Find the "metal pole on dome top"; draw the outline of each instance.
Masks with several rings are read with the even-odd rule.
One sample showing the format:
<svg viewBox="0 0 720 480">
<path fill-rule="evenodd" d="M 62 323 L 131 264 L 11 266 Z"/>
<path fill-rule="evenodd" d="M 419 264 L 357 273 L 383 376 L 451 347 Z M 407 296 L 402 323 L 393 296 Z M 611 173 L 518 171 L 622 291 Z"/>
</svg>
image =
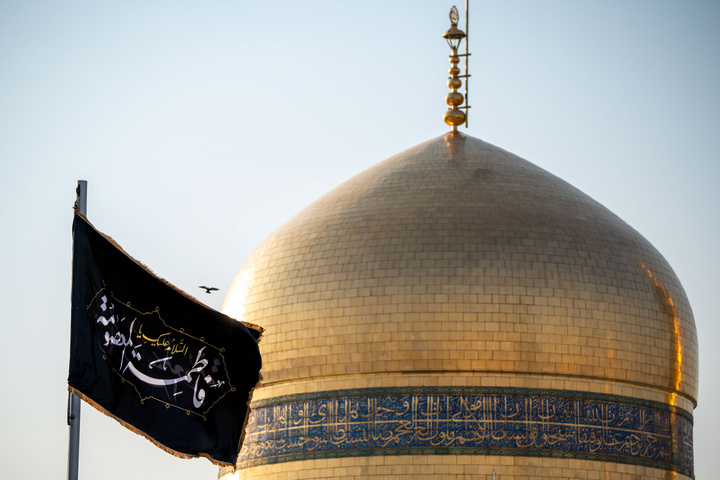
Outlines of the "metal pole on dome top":
<svg viewBox="0 0 720 480">
<path fill-rule="evenodd" d="M 466 18 L 465 43 L 465 72 L 466 76 L 465 81 L 465 103 L 466 107 L 465 110 L 466 116 L 465 125 L 467 129 L 469 125 L 469 77 L 470 77 L 468 69 L 469 57 L 470 56 L 469 51 L 469 0 L 466 0 L 465 3 Z"/>
<path fill-rule="evenodd" d="M 68 470 L 67 480 L 78 480 L 79 443 L 80 425 L 80 398 L 71 392 L 68 392 L 68 401 L 67 422 L 69 426 Z M 75 207 L 79 213 L 86 216 L 87 212 L 87 181 L 78 179 L 76 191 L 76 200 Z"/>
</svg>

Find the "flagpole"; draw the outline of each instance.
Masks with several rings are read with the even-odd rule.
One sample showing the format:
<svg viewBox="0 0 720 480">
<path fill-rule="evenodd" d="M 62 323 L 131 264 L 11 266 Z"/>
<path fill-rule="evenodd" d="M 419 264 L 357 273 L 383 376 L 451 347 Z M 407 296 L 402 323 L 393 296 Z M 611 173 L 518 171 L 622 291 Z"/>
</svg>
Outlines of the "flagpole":
<svg viewBox="0 0 720 480">
<path fill-rule="evenodd" d="M 80 425 L 80 398 L 72 393 L 68 391 L 68 403 L 67 422 L 69 426 L 68 474 L 68 480 L 78 480 L 79 443 Z M 76 200 L 75 207 L 80 214 L 87 216 L 87 181 L 78 179 L 76 191 Z"/>
</svg>

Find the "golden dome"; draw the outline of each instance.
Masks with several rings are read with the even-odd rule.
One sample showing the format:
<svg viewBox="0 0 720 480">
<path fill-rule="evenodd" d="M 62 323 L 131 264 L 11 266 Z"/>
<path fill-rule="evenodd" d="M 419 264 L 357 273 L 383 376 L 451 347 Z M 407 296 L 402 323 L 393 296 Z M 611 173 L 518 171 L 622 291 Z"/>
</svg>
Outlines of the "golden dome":
<svg viewBox="0 0 720 480">
<path fill-rule="evenodd" d="M 308 206 L 266 239 L 244 263 L 225 297 L 224 313 L 266 328 L 262 344 L 264 386 L 254 394 L 259 406 L 300 395 L 319 397 L 320 392 L 359 391 L 363 389 L 447 387 L 532 389 L 536 392 L 572 392 L 575 397 L 612 403 L 621 398 L 658 410 L 679 408 L 691 413 L 697 399 L 698 365 L 696 329 L 688 300 L 671 267 L 646 239 L 607 209 L 563 180 L 516 156 L 473 137 L 455 133 L 430 140 L 394 156 L 353 177 Z M 690 466 L 670 468 L 688 474 Z"/>
</svg>

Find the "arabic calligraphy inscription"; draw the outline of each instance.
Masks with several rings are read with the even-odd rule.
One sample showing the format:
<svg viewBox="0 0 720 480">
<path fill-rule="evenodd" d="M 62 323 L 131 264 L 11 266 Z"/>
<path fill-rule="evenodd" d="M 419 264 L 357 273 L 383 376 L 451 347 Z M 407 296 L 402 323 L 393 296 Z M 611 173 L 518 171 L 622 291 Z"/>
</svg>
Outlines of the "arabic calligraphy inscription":
<svg viewBox="0 0 720 480">
<path fill-rule="evenodd" d="M 203 416 L 226 393 L 231 390 L 221 351 L 200 339 L 191 336 L 166 324 L 157 311 L 142 313 L 115 299 L 102 288 L 87 309 L 99 330 L 100 346 L 116 373 L 135 387 L 141 401 L 151 399 Z"/>
<path fill-rule="evenodd" d="M 536 396 L 489 394 L 400 394 L 307 400 L 255 408 L 252 413 L 241 457 L 241 464 L 255 464 L 285 455 L 320 452 L 335 452 L 343 450 L 417 448 L 457 448 L 510 449 L 529 452 L 558 451 L 582 454 L 625 457 L 661 464 L 676 464 L 692 466 L 691 421 L 670 411 L 608 401 Z M 680 432 L 680 460 L 673 461 L 674 441 L 672 421 L 681 426 L 675 429 Z"/>
</svg>

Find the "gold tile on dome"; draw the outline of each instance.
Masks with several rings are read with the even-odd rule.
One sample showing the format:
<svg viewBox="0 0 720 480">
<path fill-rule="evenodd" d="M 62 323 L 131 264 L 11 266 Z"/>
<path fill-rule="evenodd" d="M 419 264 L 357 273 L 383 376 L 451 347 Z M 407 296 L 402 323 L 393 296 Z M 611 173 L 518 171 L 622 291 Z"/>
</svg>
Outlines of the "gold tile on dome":
<svg viewBox="0 0 720 480">
<path fill-rule="evenodd" d="M 266 328 L 262 343 L 264 386 L 254 396 L 261 399 L 288 394 L 399 385 L 446 385 L 567 390 L 621 396 L 662 403 L 689 411 L 693 410 L 698 388 L 697 336 L 691 310 L 681 284 L 663 257 L 640 235 L 601 205 L 553 175 L 507 152 L 472 137 L 459 134 L 430 140 L 371 167 L 313 203 L 276 231 L 246 260 L 227 295 L 225 313 Z M 593 466 L 582 459 L 534 458 L 531 463 L 560 478 L 592 478 Z M 504 466 L 504 479 L 519 475 L 512 461 L 526 457 L 499 456 L 497 465 Z M 643 467 L 628 465 L 627 478 L 655 478 Z M 408 460 L 398 464 L 397 476 L 410 475 L 402 465 L 414 464 Z M 337 476 L 342 470 L 330 470 L 319 476 Z M 494 456 L 480 455 L 480 464 Z M 247 473 L 266 471 L 254 466 Z"/>
</svg>

